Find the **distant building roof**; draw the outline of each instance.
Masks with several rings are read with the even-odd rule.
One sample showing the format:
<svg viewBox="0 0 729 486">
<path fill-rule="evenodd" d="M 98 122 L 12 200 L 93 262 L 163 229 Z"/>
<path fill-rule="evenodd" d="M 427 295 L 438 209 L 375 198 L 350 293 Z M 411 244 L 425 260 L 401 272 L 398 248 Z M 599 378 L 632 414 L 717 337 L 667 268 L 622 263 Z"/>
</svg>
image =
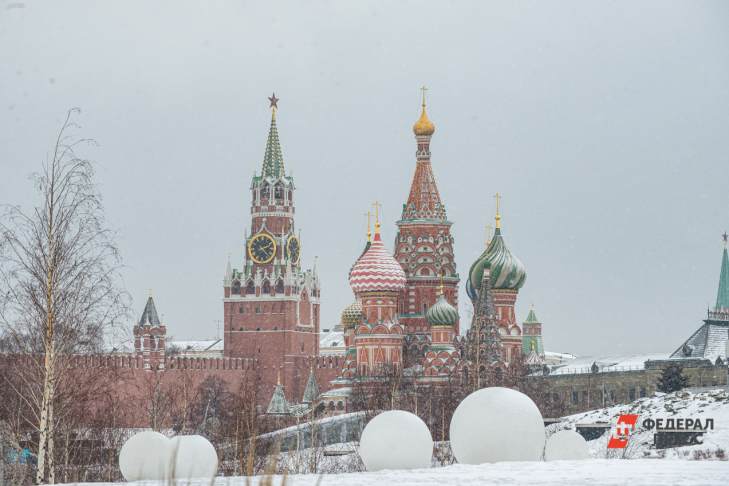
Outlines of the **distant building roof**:
<svg viewBox="0 0 729 486">
<path fill-rule="evenodd" d="M 666 353 L 659 353 L 655 354 L 645 354 L 625 356 L 617 356 L 597 357 L 593 356 L 577 357 L 571 360 L 550 367 L 550 375 L 592 373 L 593 371 L 593 365 L 597 365 L 597 372 L 628 371 L 645 370 L 645 361 L 654 360 L 664 360 L 668 357 Z"/>
</svg>

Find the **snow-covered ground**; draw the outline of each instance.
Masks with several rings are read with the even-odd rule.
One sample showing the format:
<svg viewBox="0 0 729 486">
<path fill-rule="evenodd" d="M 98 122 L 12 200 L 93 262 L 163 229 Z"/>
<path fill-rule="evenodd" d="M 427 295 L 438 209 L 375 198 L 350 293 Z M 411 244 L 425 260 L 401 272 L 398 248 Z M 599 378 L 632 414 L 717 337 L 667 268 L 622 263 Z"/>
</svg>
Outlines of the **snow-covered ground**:
<svg viewBox="0 0 729 486">
<path fill-rule="evenodd" d="M 567 428 L 574 428 L 575 424 L 606 422 L 615 425 L 618 415 L 627 414 L 639 414 L 638 427 L 631 435 L 626 450 L 607 450 L 608 434 L 589 442 L 593 457 L 599 458 L 617 454 L 627 458 L 659 457 L 683 459 L 702 459 L 707 458 L 728 460 L 729 456 L 729 392 L 723 388 L 696 393 L 684 391 L 669 394 L 657 393 L 652 397 L 641 398 L 629 404 L 624 404 L 582 413 L 566 417 L 562 422 L 547 427 L 548 433 Z M 714 419 L 714 429 L 705 431 L 702 444 L 661 450 L 652 449 L 655 430 L 646 430 L 641 424 L 647 418 L 653 419 L 682 418 L 701 419 L 702 423 L 707 419 Z M 725 463 L 726 477 L 729 478 L 729 464 Z"/>
<path fill-rule="evenodd" d="M 629 413 L 639 414 L 638 429 L 630 436 L 628 449 L 607 451 L 608 432 L 598 439 L 588 442 L 593 459 L 581 461 L 529 462 L 508 462 L 478 466 L 454 465 L 409 471 L 359 472 L 321 475 L 313 474 L 287 476 L 285 484 L 297 486 L 332 485 L 342 486 L 381 485 L 465 485 L 488 484 L 511 485 L 625 485 L 630 486 L 674 484 L 683 486 L 728 484 L 729 473 L 729 393 L 721 388 L 697 393 L 686 391 L 669 394 L 658 394 L 626 404 L 569 416 L 562 421 L 547 428 L 548 435 L 560 429 L 572 428 L 577 424 L 603 422 L 614 424 L 619 415 Z M 714 419 L 714 429 L 706 431 L 701 444 L 657 451 L 652 448 L 654 430 L 644 430 L 640 424 L 647 418 L 655 419 L 680 418 L 701 419 L 702 423 L 708 418 Z M 262 482 L 262 478 L 218 478 L 214 481 L 206 480 L 179 480 L 178 485 L 209 486 L 282 484 L 283 477 L 275 475 L 273 483 Z M 318 458 L 328 465 L 327 470 L 352 470 L 359 457 L 355 454 Z M 289 470 L 297 470 L 295 459 L 286 458 Z M 145 482 L 137 485 L 162 486 L 163 483 Z M 346 444 L 345 449 L 356 450 L 356 444 Z M 341 469 L 333 468 L 335 462 L 341 465 Z M 93 483 L 93 486 L 110 483 Z"/>
<path fill-rule="evenodd" d="M 665 461 L 652 459 L 632 460 L 610 459 L 594 460 L 578 461 L 532 462 L 508 462 L 476 466 L 456 465 L 444 467 L 409 471 L 388 471 L 326 475 L 296 475 L 287 477 L 284 484 L 297 486 L 379 486 L 394 485 L 401 486 L 496 485 L 593 486 L 601 485 L 628 486 L 644 486 L 667 485 L 696 486 L 726 485 L 729 477 L 729 464 L 721 461 Z M 209 480 L 179 481 L 176 485 L 203 486 L 223 486 L 271 484 L 284 485 L 282 476 L 275 476 L 272 483 L 263 482 L 261 477 L 254 478 L 248 483 L 245 478 L 219 478 L 213 482 Z M 138 485 L 161 486 L 162 483 L 134 483 Z M 88 486 L 99 486 L 112 483 L 84 483 Z"/>
</svg>

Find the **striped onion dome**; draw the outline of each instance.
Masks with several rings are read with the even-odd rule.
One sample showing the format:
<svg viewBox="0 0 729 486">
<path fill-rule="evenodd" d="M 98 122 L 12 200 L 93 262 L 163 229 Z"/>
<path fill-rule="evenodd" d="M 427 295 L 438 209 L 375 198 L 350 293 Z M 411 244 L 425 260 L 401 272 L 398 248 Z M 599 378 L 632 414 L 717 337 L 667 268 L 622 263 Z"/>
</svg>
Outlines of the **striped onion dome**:
<svg viewBox="0 0 729 486">
<path fill-rule="evenodd" d="M 454 326 L 458 318 L 458 313 L 455 307 L 454 307 L 446 300 L 444 295 L 441 294 L 435 304 L 428 309 L 426 316 L 428 323 L 432 326 Z"/>
<path fill-rule="evenodd" d="M 398 291 L 404 288 L 406 281 L 405 274 L 401 266 L 385 248 L 380 237 L 379 231 L 376 231 L 372 244 L 363 255 L 359 258 L 350 272 L 349 281 L 352 290 L 356 293 L 370 291 Z"/>
<path fill-rule="evenodd" d="M 519 290 L 523 285 L 526 278 L 526 270 L 523 264 L 507 247 L 501 234 L 500 228 L 497 228 L 494 235 L 488 247 L 480 257 L 475 261 L 470 270 L 467 285 L 467 290 L 470 297 L 474 299 L 476 290 L 480 289 L 484 268 L 490 268 L 491 288 L 496 289 L 504 289 Z"/>
<path fill-rule="evenodd" d="M 357 326 L 362 320 L 362 305 L 358 302 L 354 302 L 346 307 L 342 312 L 341 317 L 341 323 L 344 328 L 352 328 Z"/>
</svg>

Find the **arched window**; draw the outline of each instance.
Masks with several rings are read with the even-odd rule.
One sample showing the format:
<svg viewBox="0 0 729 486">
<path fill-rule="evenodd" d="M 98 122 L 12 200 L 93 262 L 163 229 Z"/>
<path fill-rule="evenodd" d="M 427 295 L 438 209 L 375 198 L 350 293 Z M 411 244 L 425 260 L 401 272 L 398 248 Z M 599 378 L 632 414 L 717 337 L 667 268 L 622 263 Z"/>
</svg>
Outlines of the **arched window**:
<svg viewBox="0 0 729 486">
<path fill-rule="evenodd" d="M 267 279 L 263 284 L 262 289 L 262 293 L 265 294 L 270 294 L 271 290 L 269 281 Z"/>
<path fill-rule="evenodd" d="M 241 286 L 240 281 L 236 280 L 233 283 L 231 292 L 232 292 L 233 295 L 238 295 L 240 294 Z"/>
<path fill-rule="evenodd" d="M 276 293 L 284 293 L 284 287 L 283 280 L 281 279 L 279 279 L 276 284 L 276 288 L 275 289 Z"/>
<path fill-rule="evenodd" d="M 247 284 L 246 290 L 246 294 L 251 295 L 255 293 L 255 289 L 254 282 L 251 280 L 249 280 Z"/>
<path fill-rule="evenodd" d="M 283 203 L 283 199 L 284 193 L 283 188 L 281 184 L 277 184 L 274 189 L 274 198 L 277 204 L 281 204 Z"/>
</svg>

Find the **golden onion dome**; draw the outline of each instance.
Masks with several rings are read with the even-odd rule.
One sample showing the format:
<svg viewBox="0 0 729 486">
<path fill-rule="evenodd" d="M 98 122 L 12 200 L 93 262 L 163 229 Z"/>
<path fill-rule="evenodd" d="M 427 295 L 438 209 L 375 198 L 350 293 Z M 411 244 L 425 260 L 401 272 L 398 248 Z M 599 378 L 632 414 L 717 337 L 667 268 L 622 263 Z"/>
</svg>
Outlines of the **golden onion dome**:
<svg viewBox="0 0 729 486">
<path fill-rule="evenodd" d="M 416 136 L 430 136 L 435 132 L 435 127 L 432 121 L 428 117 L 426 112 L 425 103 L 423 103 L 422 108 L 421 116 L 416 122 L 413 127 L 413 131 Z"/>
<path fill-rule="evenodd" d="M 355 327 L 362 322 L 362 317 L 363 317 L 361 304 L 358 302 L 354 302 L 348 306 L 344 309 L 341 315 L 341 322 L 342 326 L 346 329 Z"/>
</svg>

